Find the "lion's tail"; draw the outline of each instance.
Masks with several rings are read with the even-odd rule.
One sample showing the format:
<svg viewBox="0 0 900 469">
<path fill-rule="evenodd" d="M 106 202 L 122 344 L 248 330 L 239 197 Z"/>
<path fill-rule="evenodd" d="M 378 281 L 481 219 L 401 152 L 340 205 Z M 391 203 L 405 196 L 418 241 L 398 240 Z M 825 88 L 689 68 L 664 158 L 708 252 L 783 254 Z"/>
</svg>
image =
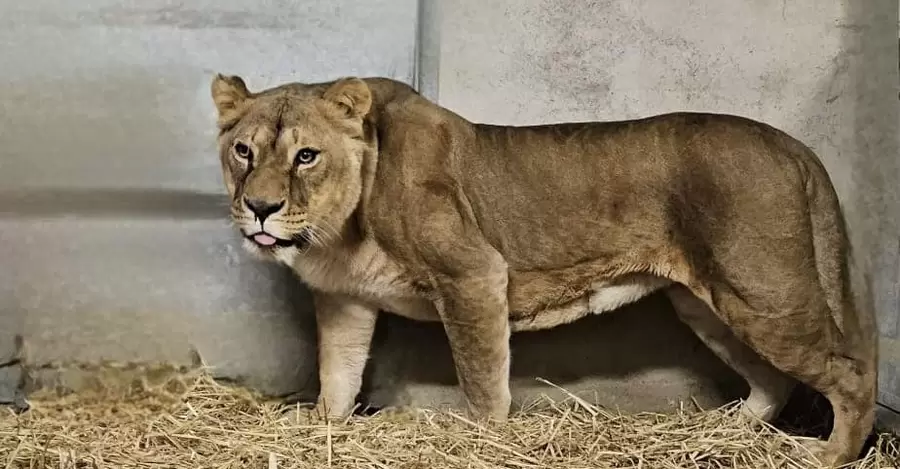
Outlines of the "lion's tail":
<svg viewBox="0 0 900 469">
<path fill-rule="evenodd" d="M 807 149 L 806 165 L 810 173 L 806 183 L 806 190 L 808 195 L 816 266 L 826 302 L 839 335 L 836 339 L 841 341 L 844 355 L 857 361 L 867 367 L 877 367 L 877 334 L 873 301 L 868 274 L 863 281 L 853 283 L 851 266 L 854 260 L 844 215 L 834 187 L 824 167 L 812 151 Z M 866 291 L 858 291 L 859 295 L 854 295 L 854 286 Z M 864 309 L 858 308 L 857 303 L 862 303 Z"/>
</svg>

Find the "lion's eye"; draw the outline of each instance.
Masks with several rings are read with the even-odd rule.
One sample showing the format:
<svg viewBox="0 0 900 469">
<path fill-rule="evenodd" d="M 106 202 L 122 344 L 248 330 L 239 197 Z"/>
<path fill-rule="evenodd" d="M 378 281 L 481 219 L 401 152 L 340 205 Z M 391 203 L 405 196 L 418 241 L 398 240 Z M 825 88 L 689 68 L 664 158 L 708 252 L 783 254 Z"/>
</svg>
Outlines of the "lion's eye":
<svg viewBox="0 0 900 469">
<path fill-rule="evenodd" d="M 296 153 L 295 160 L 298 165 L 310 165 L 314 163 L 317 159 L 320 152 L 317 150 L 310 148 L 303 148 Z"/>
<path fill-rule="evenodd" d="M 252 156 L 252 151 L 249 146 L 243 143 L 237 142 L 234 146 L 235 153 L 240 157 L 244 159 L 250 159 Z"/>
</svg>

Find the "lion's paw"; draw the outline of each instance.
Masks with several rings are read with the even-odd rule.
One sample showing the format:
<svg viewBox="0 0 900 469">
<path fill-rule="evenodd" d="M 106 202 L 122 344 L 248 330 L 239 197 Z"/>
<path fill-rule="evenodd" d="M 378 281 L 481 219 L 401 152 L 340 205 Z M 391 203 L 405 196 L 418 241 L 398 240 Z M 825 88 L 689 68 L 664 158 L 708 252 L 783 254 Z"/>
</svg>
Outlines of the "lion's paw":
<svg viewBox="0 0 900 469">
<path fill-rule="evenodd" d="M 817 464 L 819 467 L 828 468 L 834 467 L 835 463 L 834 459 L 829 453 L 827 449 L 827 442 L 816 438 L 800 437 L 796 437 L 794 441 L 798 444 L 795 448 L 795 456 L 799 459 L 808 462 Z"/>
<path fill-rule="evenodd" d="M 325 423 L 325 414 L 318 407 L 293 405 L 285 408 L 281 411 L 277 421 L 289 425 L 309 425 Z"/>
</svg>

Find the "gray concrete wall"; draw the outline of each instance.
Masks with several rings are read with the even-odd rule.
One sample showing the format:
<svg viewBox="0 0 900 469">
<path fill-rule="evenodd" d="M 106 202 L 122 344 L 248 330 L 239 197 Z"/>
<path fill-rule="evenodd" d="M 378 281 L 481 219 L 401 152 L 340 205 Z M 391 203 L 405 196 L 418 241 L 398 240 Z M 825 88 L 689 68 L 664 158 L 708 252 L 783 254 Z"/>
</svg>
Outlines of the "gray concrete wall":
<svg viewBox="0 0 900 469">
<path fill-rule="evenodd" d="M 844 1 L 824 7 L 814 0 L 780 1 L 703 0 L 694 2 L 525 0 L 493 2 L 427 0 L 417 8 L 412 0 L 269 3 L 262 10 L 249 1 L 195 2 L 173 9 L 165 2 L 90 2 L 90 8 L 59 0 L 30 1 L 27 5 L 1 0 L 0 57 L 9 86 L 0 87 L 0 140 L 6 145 L 0 167 L 0 297 L 0 351 L 9 330 L 26 334 L 32 363 L 64 359 L 167 359 L 185 362 L 191 344 L 225 376 L 238 377 L 269 392 L 315 395 L 313 334 L 307 295 L 284 271 L 248 260 L 238 248 L 225 216 L 212 142 L 212 111 L 206 90 L 211 72 L 222 70 L 246 75 L 254 88 L 290 79 L 314 80 L 348 74 L 387 74 L 418 84 L 427 96 L 475 121 L 517 124 L 588 119 L 618 119 L 674 110 L 712 110 L 748 115 L 784 128 L 817 149 L 831 170 L 854 227 L 854 242 L 877 274 L 875 296 L 888 351 L 897 335 L 897 134 L 896 4 L 888 0 Z M 551 390 L 535 381 L 536 376 L 563 385 L 589 399 L 628 410 L 665 410 L 692 396 L 705 406 L 720 403 L 741 393 L 740 381 L 675 319 L 667 302 L 657 296 L 626 309 L 550 331 L 513 337 L 514 396 L 519 403 Z M 386 316 L 381 320 L 367 386 L 375 404 L 461 405 L 447 346 L 441 328 Z M 883 398 L 900 393 L 887 360 Z M 419 58 L 417 78 L 412 75 L 414 56 Z"/>
<path fill-rule="evenodd" d="M 286 392 L 315 385 L 314 336 L 307 293 L 283 269 L 254 262 L 245 256 L 227 219 L 227 207 L 215 147 L 215 115 L 208 88 L 214 72 L 241 74 L 254 89 L 292 80 L 326 80 L 342 74 L 386 75 L 412 83 L 414 77 L 416 0 L 263 1 L 240 0 L 144 1 L 0 0 L 0 61 L 3 71 L 0 89 L 0 337 L 0 359 L 11 347 L 14 334 L 25 334 L 29 347 L 29 361 L 38 366 L 61 360 L 187 360 L 192 345 L 225 376 L 242 377 L 269 392 Z"/>
</svg>

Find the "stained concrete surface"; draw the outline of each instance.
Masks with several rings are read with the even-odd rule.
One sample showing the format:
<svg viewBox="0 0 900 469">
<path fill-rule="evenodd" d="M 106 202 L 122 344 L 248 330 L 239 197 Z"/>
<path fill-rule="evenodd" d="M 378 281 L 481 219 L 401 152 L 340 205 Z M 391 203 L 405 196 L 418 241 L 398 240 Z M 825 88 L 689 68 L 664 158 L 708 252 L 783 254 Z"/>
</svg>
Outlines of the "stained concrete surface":
<svg viewBox="0 0 900 469">
<path fill-rule="evenodd" d="M 36 364 L 62 360 L 187 360 L 192 345 L 223 374 L 273 393 L 316 394 L 314 336 L 307 293 L 284 270 L 252 261 L 241 252 L 218 199 L 222 190 L 212 145 L 213 117 L 207 86 L 213 70 L 242 74 L 253 89 L 287 80 L 311 81 L 349 74 L 391 75 L 420 85 L 429 97 L 475 121 L 516 124 L 587 119 L 619 119 L 672 110 L 707 110 L 738 113 L 770 122 L 801 138 L 822 155 L 838 186 L 864 262 L 876 265 L 876 302 L 885 339 L 896 338 L 896 226 L 897 148 L 897 68 L 893 68 L 896 4 L 880 0 L 849 2 L 705 0 L 676 5 L 658 1 L 603 1 L 429 2 L 424 10 L 411 1 L 267 2 L 149 2 L 37 0 L 23 4 L 0 0 L 6 87 L 0 88 L 0 137 L 6 154 L 0 161 L 0 299 L 0 325 L 24 332 Z M 657 296 L 623 310 L 551 331 L 515 335 L 513 342 L 514 394 L 517 404 L 553 390 L 534 381 L 537 376 L 563 385 L 590 400 L 628 410 L 666 410 L 692 397 L 707 407 L 742 394 L 741 382 L 674 318 L 669 304 Z M 386 316 L 381 320 L 366 385 L 373 405 L 461 405 L 446 342 L 440 327 Z M 889 380 L 882 387 L 883 400 L 898 393 Z"/>
<path fill-rule="evenodd" d="M 414 76 L 416 0 L 262 1 L 239 0 L 145 1 L 95 0 L 85 2 L 0 0 L 0 61 L 3 65 L 0 105 L 0 355 L 13 344 L 6 335 L 23 334 L 30 345 L 29 364 L 38 367 L 61 361 L 93 362 L 101 359 L 186 362 L 192 346 L 221 374 L 278 394 L 315 386 L 314 332 L 308 294 L 284 268 L 254 262 L 240 249 L 238 237 L 227 220 L 227 208 L 215 146 L 215 114 L 208 90 L 214 72 L 240 74 L 254 90 L 292 80 L 323 80 L 346 74 L 390 76 L 412 84 Z M 0 388 L 0 400 L 12 388 Z M 4 385 L 15 381 L 3 376 Z"/>
</svg>

